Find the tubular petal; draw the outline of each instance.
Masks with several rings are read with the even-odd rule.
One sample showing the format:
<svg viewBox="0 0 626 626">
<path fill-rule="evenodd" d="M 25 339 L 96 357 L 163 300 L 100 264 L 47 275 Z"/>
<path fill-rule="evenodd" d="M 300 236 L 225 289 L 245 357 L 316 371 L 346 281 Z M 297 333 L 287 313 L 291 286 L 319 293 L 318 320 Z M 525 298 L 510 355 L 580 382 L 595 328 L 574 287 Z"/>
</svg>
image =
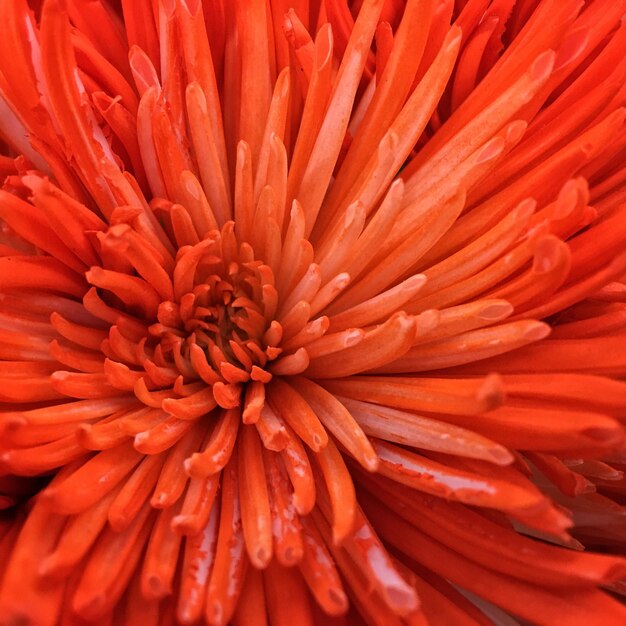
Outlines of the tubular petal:
<svg viewBox="0 0 626 626">
<path fill-rule="evenodd" d="M 239 461 L 239 495 L 241 506 L 242 526 L 248 555 L 253 566 L 259 569 L 265 569 L 272 557 L 271 515 L 261 443 L 254 427 L 250 426 L 244 426 L 238 455 Z"/>
</svg>

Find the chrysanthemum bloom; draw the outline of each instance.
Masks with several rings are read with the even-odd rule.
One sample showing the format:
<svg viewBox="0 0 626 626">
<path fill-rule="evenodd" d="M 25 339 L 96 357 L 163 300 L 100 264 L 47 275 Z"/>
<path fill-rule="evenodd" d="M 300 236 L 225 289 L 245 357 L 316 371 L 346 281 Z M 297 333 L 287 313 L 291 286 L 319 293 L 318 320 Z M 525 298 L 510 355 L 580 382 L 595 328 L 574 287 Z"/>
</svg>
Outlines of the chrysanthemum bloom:
<svg viewBox="0 0 626 626">
<path fill-rule="evenodd" d="M 626 102 L 626 0 L 578 0 L 121 0 L 0 0 L 0 226 L 0 507 L 12 510 L 0 520 L 0 623 L 4 626 L 164 626 L 459 625 L 516 624 L 511 615 L 535 624 L 597 626 L 626 623 L 626 608 L 604 590 L 623 592 L 626 563 L 625 479 L 626 361 Z M 34 485 L 42 489 L 27 504 L 14 504 Z"/>
</svg>

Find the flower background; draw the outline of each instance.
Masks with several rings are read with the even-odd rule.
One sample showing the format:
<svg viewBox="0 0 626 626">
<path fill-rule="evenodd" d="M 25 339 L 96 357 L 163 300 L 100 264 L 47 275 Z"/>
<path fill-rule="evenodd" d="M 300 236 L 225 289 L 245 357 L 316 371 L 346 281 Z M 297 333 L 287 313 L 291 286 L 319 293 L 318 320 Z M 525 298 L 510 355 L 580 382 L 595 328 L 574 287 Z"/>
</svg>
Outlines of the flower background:
<svg viewBox="0 0 626 626">
<path fill-rule="evenodd" d="M 626 623 L 625 592 L 626 248 L 626 33 L 624 0 L 237 0 L 0 0 L 0 625 L 5 626 L 223 625 L 236 626 L 558 624 L 588 626 Z"/>
</svg>

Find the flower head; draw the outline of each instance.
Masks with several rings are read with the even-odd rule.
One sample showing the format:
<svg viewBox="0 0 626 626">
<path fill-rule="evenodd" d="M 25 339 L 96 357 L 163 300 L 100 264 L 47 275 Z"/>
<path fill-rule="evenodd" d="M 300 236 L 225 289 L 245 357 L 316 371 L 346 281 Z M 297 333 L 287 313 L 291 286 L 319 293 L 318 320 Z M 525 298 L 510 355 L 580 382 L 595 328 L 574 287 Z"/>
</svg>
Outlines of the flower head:
<svg viewBox="0 0 626 626">
<path fill-rule="evenodd" d="M 623 501 L 626 400 L 625 112 L 624 1 L 424 0 L 303 1 L 135 0 L 0 0 L 0 181 L 0 508 L 12 509 L 0 522 L 0 624 L 37 626 L 153 623 L 159 625 L 490 624 L 501 610 L 535 624 L 616 624 L 626 620 L 626 608 L 596 587 L 623 591 L 626 561 L 608 552 L 624 545 Z M 584 543 L 606 554 L 577 551 Z"/>
</svg>

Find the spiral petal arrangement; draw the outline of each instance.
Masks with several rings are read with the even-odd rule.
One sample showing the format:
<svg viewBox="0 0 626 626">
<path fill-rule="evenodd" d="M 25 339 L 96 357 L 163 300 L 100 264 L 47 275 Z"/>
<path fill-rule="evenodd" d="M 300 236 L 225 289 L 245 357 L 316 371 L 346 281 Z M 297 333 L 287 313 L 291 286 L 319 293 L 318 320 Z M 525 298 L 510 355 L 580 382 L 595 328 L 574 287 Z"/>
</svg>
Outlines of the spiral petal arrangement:
<svg viewBox="0 0 626 626">
<path fill-rule="evenodd" d="M 616 598 L 626 591 L 626 193 L 626 0 L 578 0 L 0 0 L 0 625 L 5 626 L 385 626 L 518 624 L 601 626 L 626 623 L 626 607 Z"/>
</svg>

